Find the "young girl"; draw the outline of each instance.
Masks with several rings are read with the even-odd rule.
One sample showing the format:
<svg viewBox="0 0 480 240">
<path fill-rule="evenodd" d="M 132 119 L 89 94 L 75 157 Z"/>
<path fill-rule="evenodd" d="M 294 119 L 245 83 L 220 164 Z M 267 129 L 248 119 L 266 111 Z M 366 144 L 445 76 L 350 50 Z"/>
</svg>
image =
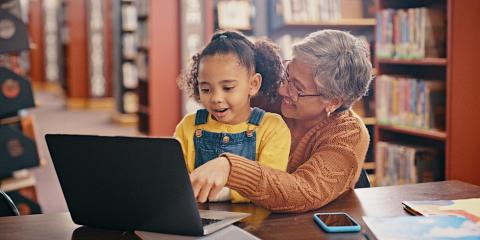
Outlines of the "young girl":
<svg viewBox="0 0 480 240">
<path fill-rule="evenodd" d="M 241 33 L 232 31 L 218 31 L 213 35 L 209 44 L 199 53 L 193 56 L 191 69 L 179 82 L 180 87 L 185 90 L 205 107 L 193 114 L 187 115 L 176 127 L 175 135 L 181 143 L 189 172 L 225 152 L 234 153 L 275 169 L 286 171 L 290 146 L 291 136 L 288 128 L 280 115 L 263 111 L 258 108 L 251 108 L 250 99 L 258 93 L 271 98 L 275 98 L 277 87 L 283 75 L 283 68 L 278 49 L 273 43 L 265 40 L 258 41 L 254 44 Z M 249 200 L 225 187 L 212 201 L 221 201 L 244 202 Z"/>
</svg>

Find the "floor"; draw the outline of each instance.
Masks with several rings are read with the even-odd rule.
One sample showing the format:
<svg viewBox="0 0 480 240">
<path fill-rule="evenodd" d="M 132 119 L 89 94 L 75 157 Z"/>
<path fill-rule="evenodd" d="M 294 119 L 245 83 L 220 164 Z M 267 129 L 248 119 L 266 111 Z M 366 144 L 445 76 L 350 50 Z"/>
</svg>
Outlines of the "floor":
<svg viewBox="0 0 480 240">
<path fill-rule="evenodd" d="M 113 123 L 111 119 L 112 111 L 102 110 L 80 110 L 70 111 L 65 108 L 65 99 L 62 94 L 46 92 L 35 92 L 36 108 L 30 110 L 29 112 L 33 114 L 36 131 L 36 137 L 40 158 L 47 163 L 43 166 L 33 170 L 37 181 L 37 191 L 38 199 L 44 213 L 52 213 L 68 211 L 63 195 L 44 140 L 44 135 L 48 133 L 64 133 L 106 135 L 112 135 L 133 136 L 138 134 L 134 126 L 126 127 Z"/>
</svg>

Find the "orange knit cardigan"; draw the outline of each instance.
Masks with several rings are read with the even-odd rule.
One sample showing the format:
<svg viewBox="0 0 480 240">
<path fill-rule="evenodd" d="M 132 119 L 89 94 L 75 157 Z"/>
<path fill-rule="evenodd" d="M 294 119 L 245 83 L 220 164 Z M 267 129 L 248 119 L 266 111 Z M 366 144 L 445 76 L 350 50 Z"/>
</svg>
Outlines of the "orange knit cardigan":
<svg viewBox="0 0 480 240">
<path fill-rule="evenodd" d="M 361 119 L 353 111 L 349 110 L 331 116 L 313 127 L 305 134 L 290 155 L 287 172 L 284 172 L 260 165 L 258 162 L 248 160 L 233 154 L 225 154 L 231 165 L 227 186 L 235 190 L 255 203 L 275 212 L 303 212 L 319 208 L 335 199 L 348 190 L 353 188 L 359 177 L 360 173 L 368 147 L 370 139 L 367 129 Z"/>
</svg>

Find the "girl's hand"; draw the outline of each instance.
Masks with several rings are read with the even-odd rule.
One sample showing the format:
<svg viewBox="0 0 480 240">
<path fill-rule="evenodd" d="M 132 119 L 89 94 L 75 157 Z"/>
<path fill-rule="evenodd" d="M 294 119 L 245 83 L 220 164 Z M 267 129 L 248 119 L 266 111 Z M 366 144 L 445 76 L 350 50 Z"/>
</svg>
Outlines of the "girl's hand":
<svg viewBox="0 0 480 240">
<path fill-rule="evenodd" d="M 206 202 L 207 199 L 214 199 L 226 184 L 229 176 L 230 170 L 230 163 L 227 158 L 222 156 L 211 160 L 196 169 L 190 174 L 190 178 L 192 185 L 195 197 L 198 202 Z"/>
</svg>

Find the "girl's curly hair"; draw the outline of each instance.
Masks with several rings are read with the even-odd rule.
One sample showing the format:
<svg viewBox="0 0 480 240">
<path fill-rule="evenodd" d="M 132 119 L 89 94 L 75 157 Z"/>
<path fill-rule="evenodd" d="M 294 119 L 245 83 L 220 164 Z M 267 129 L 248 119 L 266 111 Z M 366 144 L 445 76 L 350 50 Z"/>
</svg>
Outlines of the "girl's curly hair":
<svg viewBox="0 0 480 240">
<path fill-rule="evenodd" d="M 281 58 L 279 53 L 280 51 L 278 45 L 267 39 L 259 39 L 254 43 L 241 33 L 236 31 L 227 31 L 221 30 L 214 33 L 209 43 L 198 53 L 192 57 L 189 69 L 179 78 L 177 83 L 181 89 L 186 91 L 190 97 L 194 97 L 199 102 L 198 75 L 199 65 L 202 59 L 208 56 L 212 56 L 218 54 L 234 54 L 238 57 L 240 64 L 257 73 L 261 74 L 262 78 L 262 83 L 258 94 L 264 96 L 273 102 L 277 97 L 277 90 L 283 76 L 284 70 Z"/>
</svg>

